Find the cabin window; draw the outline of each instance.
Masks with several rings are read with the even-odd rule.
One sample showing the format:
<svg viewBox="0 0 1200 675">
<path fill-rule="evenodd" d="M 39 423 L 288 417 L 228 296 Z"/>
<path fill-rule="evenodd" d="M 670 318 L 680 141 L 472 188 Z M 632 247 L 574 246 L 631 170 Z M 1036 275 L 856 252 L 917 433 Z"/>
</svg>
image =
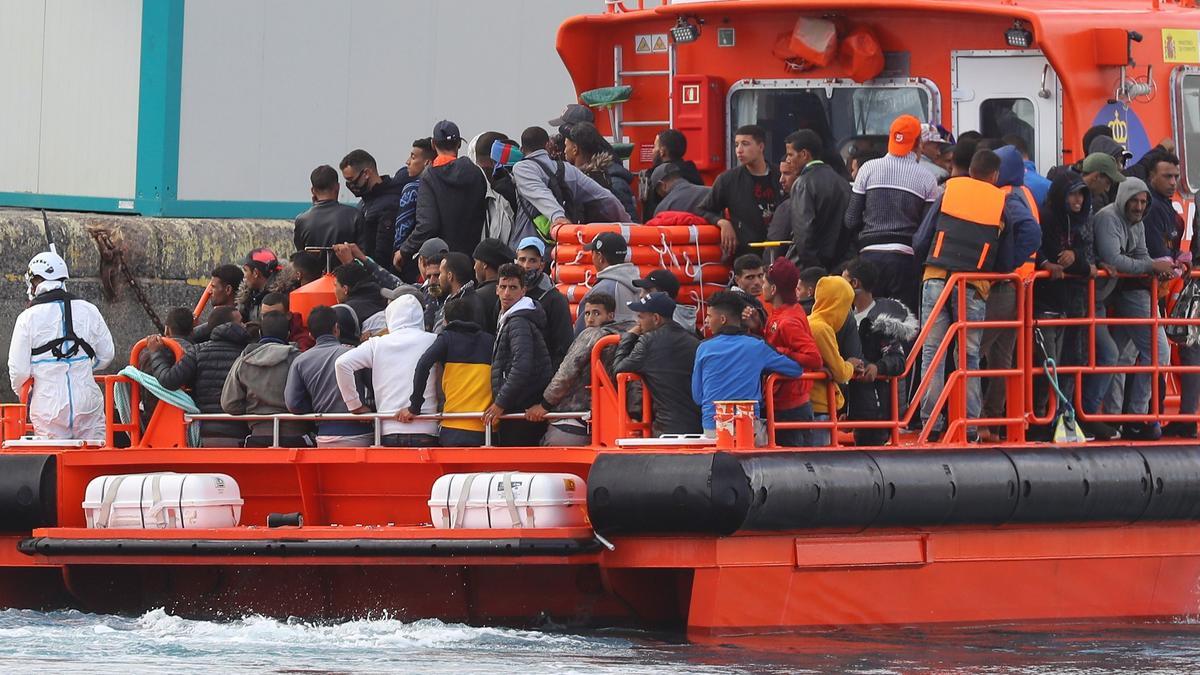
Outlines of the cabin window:
<svg viewBox="0 0 1200 675">
<path fill-rule="evenodd" d="M 1200 72 L 1184 74 L 1179 80 L 1179 92 L 1176 115 L 1177 141 L 1182 149 L 1181 162 L 1184 169 L 1185 188 L 1188 192 L 1195 193 L 1200 191 Z"/>
<path fill-rule="evenodd" d="M 1024 98 L 996 98 L 983 101 L 979 107 L 980 127 L 979 132 L 986 138 L 998 139 L 1011 134 L 1016 134 L 1026 142 L 1029 157 L 1036 157 L 1036 110 L 1033 102 Z"/>
<path fill-rule="evenodd" d="M 734 90 L 730 100 L 730 133 L 743 124 L 759 124 L 767 133 L 766 152 L 768 162 L 777 162 L 784 157 L 786 136 L 799 129 L 808 128 L 819 133 L 829 148 L 843 152 L 857 139 L 868 137 L 886 144 L 886 136 L 893 119 L 902 114 L 910 114 L 923 121 L 933 118 L 930 89 L 922 86 L 810 86 L 757 88 L 753 86 Z M 731 152 L 730 164 L 737 162 Z"/>
</svg>

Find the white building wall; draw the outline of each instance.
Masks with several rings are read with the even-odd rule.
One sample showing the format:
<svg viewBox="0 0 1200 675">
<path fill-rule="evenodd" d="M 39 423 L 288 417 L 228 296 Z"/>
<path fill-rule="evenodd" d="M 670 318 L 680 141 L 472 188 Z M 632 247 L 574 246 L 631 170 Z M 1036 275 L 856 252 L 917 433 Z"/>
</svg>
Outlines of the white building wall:
<svg viewBox="0 0 1200 675">
<path fill-rule="evenodd" d="M 375 155 L 384 174 L 400 169 L 414 138 L 430 135 L 434 122 L 447 117 L 458 123 L 465 138 L 493 129 L 517 137 L 526 126 L 545 123 L 574 98 L 572 84 L 553 47 L 558 24 L 572 15 L 603 12 L 601 0 L 362 0 L 350 4 L 319 0 L 190 0 L 185 6 L 178 198 L 187 200 L 254 201 L 295 201 L 307 198 L 308 174 L 318 164 L 336 165 L 345 152 L 360 146 Z"/>
<path fill-rule="evenodd" d="M 4 93 L 5 109 L 0 118 L 0 192 L 24 192 L 105 197 L 132 197 L 135 190 L 141 21 L 141 0 L 0 0 L 0 89 Z"/>
</svg>

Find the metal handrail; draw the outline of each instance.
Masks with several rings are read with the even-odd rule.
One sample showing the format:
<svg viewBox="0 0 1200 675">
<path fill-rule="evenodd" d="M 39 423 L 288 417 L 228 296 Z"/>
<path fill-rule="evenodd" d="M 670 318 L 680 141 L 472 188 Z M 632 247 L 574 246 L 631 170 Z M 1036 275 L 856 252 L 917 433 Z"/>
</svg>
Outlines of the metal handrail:
<svg viewBox="0 0 1200 675">
<path fill-rule="evenodd" d="M 280 423 L 286 421 L 349 421 L 364 422 L 371 419 L 374 429 L 374 447 L 381 446 L 381 421 L 395 421 L 395 413 L 300 413 L 252 414 L 200 413 L 184 415 L 185 422 L 202 421 L 272 421 L 272 447 L 279 447 Z M 420 421 L 438 421 L 452 419 L 482 419 L 484 412 L 473 412 L 443 413 L 415 415 L 413 419 Z M 577 419 L 586 421 L 591 419 L 591 411 L 582 412 L 547 412 L 544 419 L 553 420 Z M 484 447 L 492 447 L 492 426 L 484 424 Z M 507 413 L 497 419 L 519 420 L 526 419 L 524 413 Z"/>
<path fill-rule="evenodd" d="M 961 302 L 956 320 L 948 327 L 945 340 L 939 346 L 935 360 L 945 359 L 954 337 L 965 336 L 967 330 L 997 329 L 1018 331 L 1014 365 L 1006 368 L 965 369 L 965 350 L 959 350 L 957 367 L 948 377 L 934 405 L 934 414 L 938 414 L 949 404 L 961 408 L 946 428 L 945 439 L 950 439 L 970 426 L 983 426 L 1045 424 L 1055 417 L 1056 396 L 1049 397 L 1050 408 L 1044 418 L 1036 414 L 1032 392 L 1034 377 L 1043 376 L 1041 368 L 1034 363 L 1033 334 L 1038 327 L 1091 327 L 1086 364 L 1056 367 L 1059 375 L 1074 375 L 1078 381 L 1082 374 L 1183 374 L 1200 373 L 1200 365 L 1158 365 L 1158 338 L 1151 340 L 1151 364 L 1096 366 L 1095 326 L 1129 325 L 1156 331 L 1165 325 L 1200 325 L 1200 319 L 1175 319 L 1162 316 L 1158 306 L 1159 280 L 1154 276 L 1099 273 L 1093 278 L 1066 275 L 1066 279 L 1087 280 L 1089 308 L 1085 316 L 1073 318 L 1035 319 L 1033 308 L 1033 286 L 1036 281 L 1051 279 L 1050 272 L 1039 271 L 1027 277 L 1013 274 L 960 273 L 950 276 L 931 313 L 941 312 L 953 292 L 963 292 L 966 283 L 976 280 L 1009 281 L 1019 286 L 1015 319 L 974 322 L 966 321 L 965 305 Z M 832 446 L 839 445 L 836 436 L 838 429 L 885 428 L 892 432 L 892 443 L 898 444 L 900 428 L 909 424 L 918 412 L 928 383 L 922 382 L 907 403 L 909 409 L 902 414 L 901 409 L 906 403 L 899 398 L 898 381 L 914 374 L 920 348 L 927 339 L 930 327 L 925 323 L 906 359 L 905 369 L 900 375 L 890 377 L 892 390 L 890 420 L 839 421 L 836 412 L 830 409 L 830 420 L 821 422 L 778 422 L 774 420 L 773 385 L 786 377 L 769 375 L 764 385 L 770 444 L 774 446 L 774 433 L 780 429 L 830 429 Z M 1095 317 L 1095 281 L 1111 277 L 1150 280 L 1151 314 L 1146 318 Z M 972 378 L 1023 378 L 1023 384 L 1006 417 L 967 419 L 965 409 L 966 382 Z M 1160 410 L 1158 398 L 1159 384 L 1156 376 L 1152 381 L 1151 407 L 1146 414 L 1083 414 L 1081 404 L 1082 386 L 1075 387 L 1075 408 L 1080 419 L 1102 421 L 1198 421 L 1200 414 L 1165 414 Z M 814 380 L 814 386 L 827 386 L 832 402 L 834 382 L 822 371 L 803 374 L 800 379 Z M 1200 270 L 1193 270 L 1188 276 L 1200 279 Z M 917 442 L 929 442 L 925 431 Z"/>
</svg>

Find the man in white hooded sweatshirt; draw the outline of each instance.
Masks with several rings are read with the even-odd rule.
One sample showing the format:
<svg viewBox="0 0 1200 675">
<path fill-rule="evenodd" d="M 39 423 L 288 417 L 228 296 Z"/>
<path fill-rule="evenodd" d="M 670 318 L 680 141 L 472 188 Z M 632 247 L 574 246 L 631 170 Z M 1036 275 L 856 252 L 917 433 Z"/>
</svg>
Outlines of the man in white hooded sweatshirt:
<svg viewBox="0 0 1200 675">
<path fill-rule="evenodd" d="M 402 295 L 391 302 L 384 311 L 388 334 L 372 338 L 338 357 L 335 363 L 336 380 L 347 409 L 352 413 L 371 412 L 360 400 L 354 372 L 370 367 L 378 412 L 391 414 L 410 405 L 416 365 L 420 358 L 435 340 L 437 335 L 424 331 L 424 311 L 419 301 L 413 295 Z M 437 447 L 438 422 L 415 420 L 411 422 L 382 421 L 382 445 L 393 447 Z M 436 414 L 437 390 L 436 378 L 428 378 L 424 395 L 425 403 L 419 414 Z"/>
<path fill-rule="evenodd" d="M 101 440 L 105 438 L 104 397 L 94 378 L 93 370 L 107 367 L 114 357 L 113 339 L 101 314 L 93 304 L 77 298 L 65 290 L 65 282 L 69 277 L 66 264 L 52 245 L 49 252 L 40 253 L 31 260 L 26 273 L 27 292 L 32 304 L 17 317 L 10 346 L 8 364 L 11 386 L 20 395 L 24 386 L 32 380 L 32 389 L 28 398 L 29 414 L 36 435 L 54 439 Z"/>
</svg>

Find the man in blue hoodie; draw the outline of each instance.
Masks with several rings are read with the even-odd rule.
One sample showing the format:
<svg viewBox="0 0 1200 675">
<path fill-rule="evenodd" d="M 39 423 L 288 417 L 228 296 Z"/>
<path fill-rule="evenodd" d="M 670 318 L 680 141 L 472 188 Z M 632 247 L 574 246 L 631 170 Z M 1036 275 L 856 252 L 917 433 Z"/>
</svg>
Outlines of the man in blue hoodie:
<svg viewBox="0 0 1200 675">
<path fill-rule="evenodd" d="M 1035 254 L 1041 245 L 1042 235 L 1039 221 L 1036 195 L 1031 199 L 1031 189 L 1024 187 L 1025 172 L 1024 153 L 1017 147 L 1007 145 L 995 150 L 1002 163 L 996 185 L 1008 193 L 1005 206 L 1005 219 L 1009 226 L 1001 236 L 999 256 L 994 273 L 1009 273 L 1018 269 Z M 981 355 L 988 369 L 1007 369 L 1013 366 L 1017 330 L 1011 329 L 984 329 L 981 341 Z M 1008 321 L 1016 319 L 1016 285 L 1011 281 L 993 282 L 987 299 L 986 321 Z M 982 404 L 982 417 L 1003 417 L 1005 410 L 1006 378 L 987 378 Z M 979 438 L 984 441 L 999 440 L 994 430 L 982 429 Z"/>
<path fill-rule="evenodd" d="M 706 435 L 711 437 L 715 435 L 715 401 L 755 401 L 755 415 L 761 414 L 759 402 L 763 399 L 762 376 L 770 371 L 789 377 L 798 377 L 803 374 L 803 369 L 797 362 L 777 351 L 762 339 L 748 335 L 741 326 L 742 314 L 747 305 L 738 295 L 729 291 L 720 291 L 709 298 L 705 324 L 713 336 L 701 343 L 697 349 L 692 378 L 692 397 L 702 410 L 702 426 Z"/>
<path fill-rule="evenodd" d="M 1033 195 L 1036 204 L 1043 204 L 1046 200 L 1052 181 L 1038 173 L 1035 162 L 1031 158 L 1029 148 L 1023 137 L 1017 134 L 1008 134 L 1001 139 L 1004 144 L 1013 147 L 1020 153 L 1024 169 L 1023 177 L 1025 186 Z"/>
</svg>

